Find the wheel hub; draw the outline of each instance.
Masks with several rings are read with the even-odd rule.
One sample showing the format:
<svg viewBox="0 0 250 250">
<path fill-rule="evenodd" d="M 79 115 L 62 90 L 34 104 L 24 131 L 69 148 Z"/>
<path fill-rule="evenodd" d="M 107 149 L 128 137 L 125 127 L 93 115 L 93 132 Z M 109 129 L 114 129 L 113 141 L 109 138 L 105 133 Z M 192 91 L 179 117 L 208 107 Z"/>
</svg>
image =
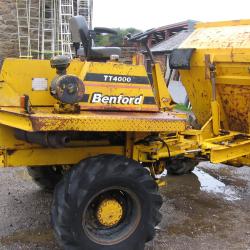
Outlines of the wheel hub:
<svg viewBox="0 0 250 250">
<path fill-rule="evenodd" d="M 123 213 L 123 209 L 121 205 L 117 200 L 113 199 L 104 199 L 100 204 L 97 211 L 97 217 L 99 222 L 103 225 L 107 227 L 111 227 L 117 225 L 120 221 L 122 219 Z"/>
</svg>

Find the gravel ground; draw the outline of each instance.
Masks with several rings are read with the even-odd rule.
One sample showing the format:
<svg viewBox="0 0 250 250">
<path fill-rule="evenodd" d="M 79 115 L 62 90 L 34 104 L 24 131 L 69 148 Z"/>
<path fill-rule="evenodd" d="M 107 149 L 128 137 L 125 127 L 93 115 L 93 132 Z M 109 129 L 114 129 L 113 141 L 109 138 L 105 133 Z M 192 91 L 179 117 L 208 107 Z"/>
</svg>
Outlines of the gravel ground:
<svg viewBox="0 0 250 250">
<path fill-rule="evenodd" d="M 218 166 L 206 163 L 202 163 L 196 169 L 194 174 L 182 176 L 166 176 L 167 186 L 160 189 L 164 199 L 162 210 L 163 219 L 157 230 L 157 234 L 154 240 L 146 245 L 146 250 L 161 250 L 165 249 L 182 250 L 225 249 L 250 250 L 250 168 L 244 167 L 239 169 L 222 165 Z M 1 199 L 0 206 L 0 250 L 35 249 L 41 249 L 45 250 L 54 249 L 60 249 L 54 239 L 53 233 L 50 226 L 50 207 L 53 195 L 42 192 L 32 181 L 24 168 L 16 169 L 0 169 L 0 195 Z"/>
</svg>

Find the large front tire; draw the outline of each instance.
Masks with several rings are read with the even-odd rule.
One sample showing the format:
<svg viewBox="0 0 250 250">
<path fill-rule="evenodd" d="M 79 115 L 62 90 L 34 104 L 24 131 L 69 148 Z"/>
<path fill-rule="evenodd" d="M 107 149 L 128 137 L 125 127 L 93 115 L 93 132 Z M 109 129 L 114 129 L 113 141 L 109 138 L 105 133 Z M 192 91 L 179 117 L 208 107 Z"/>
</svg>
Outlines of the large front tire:
<svg viewBox="0 0 250 250">
<path fill-rule="evenodd" d="M 162 204 L 162 198 L 158 193 L 158 189 L 157 185 L 146 169 L 145 169 L 138 163 L 122 156 L 110 155 L 99 155 L 82 161 L 71 170 L 58 185 L 55 190 L 52 211 L 52 224 L 56 235 L 63 249 L 80 250 L 143 250 L 145 243 L 153 238 L 155 231 L 155 226 L 160 222 L 161 218 L 159 211 Z"/>
</svg>

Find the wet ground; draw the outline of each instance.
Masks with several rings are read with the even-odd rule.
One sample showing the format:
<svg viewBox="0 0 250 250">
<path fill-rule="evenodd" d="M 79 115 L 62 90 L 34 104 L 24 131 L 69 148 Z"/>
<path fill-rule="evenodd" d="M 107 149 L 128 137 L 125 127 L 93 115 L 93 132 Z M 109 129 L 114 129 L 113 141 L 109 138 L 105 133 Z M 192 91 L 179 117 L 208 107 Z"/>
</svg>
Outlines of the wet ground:
<svg viewBox="0 0 250 250">
<path fill-rule="evenodd" d="M 165 249 L 182 250 L 225 249 L 250 250 L 250 168 L 245 167 L 237 169 L 232 167 L 211 165 L 207 163 L 203 163 L 195 170 L 194 174 L 182 176 L 166 176 L 167 186 L 161 189 L 164 200 L 162 211 L 164 216 L 162 221 L 157 230 L 157 234 L 154 240 L 147 245 L 146 250 L 161 250 Z M 55 242 L 52 231 L 50 227 L 50 206 L 53 195 L 41 192 L 28 176 L 25 169 L 22 168 L 18 169 L 0 169 L 0 250 L 33 249 L 60 249 Z"/>
</svg>

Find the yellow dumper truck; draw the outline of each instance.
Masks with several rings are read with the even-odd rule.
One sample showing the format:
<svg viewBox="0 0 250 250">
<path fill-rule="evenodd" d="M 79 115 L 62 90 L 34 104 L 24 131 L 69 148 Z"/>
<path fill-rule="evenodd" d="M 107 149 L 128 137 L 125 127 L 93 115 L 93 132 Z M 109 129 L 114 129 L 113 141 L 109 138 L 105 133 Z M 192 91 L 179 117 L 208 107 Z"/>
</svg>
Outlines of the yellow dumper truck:
<svg viewBox="0 0 250 250">
<path fill-rule="evenodd" d="M 72 17 L 70 24 L 73 42 L 76 52 L 76 59 L 70 60 L 64 56 L 57 56 L 51 60 L 13 59 L 5 59 L 0 76 L 0 167 L 27 166 L 29 173 L 37 184 L 47 190 L 54 191 L 54 200 L 52 206 L 52 225 L 59 243 L 64 249 L 109 250 L 122 250 L 143 249 L 146 242 L 154 238 L 155 226 L 161 221 L 160 208 L 163 202 L 157 188 L 161 182 L 156 177 L 166 169 L 170 172 L 179 174 L 191 172 L 199 161 L 208 160 L 214 163 L 227 163 L 237 166 L 250 164 L 250 20 L 226 22 L 198 24 L 196 29 L 182 45 L 171 54 L 170 67 L 179 71 L 200 128 L 193 129 L 188 122 L 187 114 L 174 111 L 175 105 L 168 90 L 160 68 L 147 48 L 152 64 L 152 80 L 150 80 L 144 66 L 135 62 L 131 65 L 119 63 L 120 48 L 94 47 L 92 41 L 96 33 L 114 33 L 111 29 L 97 28 L 90 31 L 83 16 Z M 134 42 L 145 43 L 148 34 L 142 33 L 128 38 Z"/>
</svg>

